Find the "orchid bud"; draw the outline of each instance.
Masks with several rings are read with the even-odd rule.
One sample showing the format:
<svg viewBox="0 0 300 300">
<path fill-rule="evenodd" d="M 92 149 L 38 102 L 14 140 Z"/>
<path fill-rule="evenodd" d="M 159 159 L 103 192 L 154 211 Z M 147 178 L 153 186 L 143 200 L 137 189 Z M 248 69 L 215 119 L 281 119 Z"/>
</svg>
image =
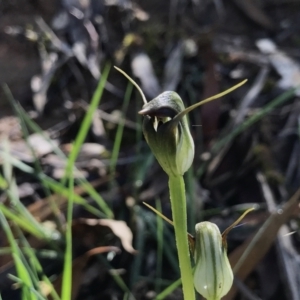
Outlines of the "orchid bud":
<svg viewBox="0 0 300 300">
<path fill-rule="evenodd" d="M 180 119 L 174 117 L 185 110 L 184 104 L 178 94 L 174 92 L 166 91 L 144 105 L 142 109 L 139 113 L 145 116 L 143 124 L 143 130 L 145 138 L 154 155 L 165 172 L 170 176 L 181 176 L 188 170 L 192 163 L 194 158 L 194 143 L 189 130 L 186 115 L 182 115 Z"/>
<path fill-rule="evenodd" d="M 229 292 L 233 283 L 233 273 L 227 255 L 227 234 L 250 212 L 254 210 L 254 208 L 249 208 L 232 224 L 221 234 L 219 228 L 214 224 L 210 222 L 201 222 L 195 225 L 195 229 L 196 233 L 195 238 L 189 238 L 192 251 L 194 255 L 195 266 L 194 277 L 194 285 L 196 290 L 204 297 L 208 300 L 219 300 Z"/>
<path fill-rule="evenodd" d="M 195 229 L 196 229 L 194 258 L 195 262 L 194 281 L 195 289 L 204 297 L 208 300 L 219 300 L 230 291 L 233 281 L 233 273 L 227 255 L 227 251 L 226 242 L 223 242 L 223 239 L 219 229 L 216 225 L 210 222 L 201 222 L 196 225 Z"/>
<path fill-rule="evenodd" d="M 250 212 L 254 210 L 254 207 L 247 210 L 232 224 L 221 234 L 219 228 L 214 224 L 210 222 L 201 222 L 195 225 L 196 234 L 194 238 L 189 232 L 187 235 L 189 241 L 191 253 L 193 253 L 195 265 L 194 274 L 194 286 L 198 293 L 199 293 L 208 300 L 219 300 L 229 292 L 233 283 L 233 273 L 227 255 L 227 234 Z M 174 226 L 173 222 L 161 213 L 147 203 L 142 203 L 170 224 Z"/>
</svg>

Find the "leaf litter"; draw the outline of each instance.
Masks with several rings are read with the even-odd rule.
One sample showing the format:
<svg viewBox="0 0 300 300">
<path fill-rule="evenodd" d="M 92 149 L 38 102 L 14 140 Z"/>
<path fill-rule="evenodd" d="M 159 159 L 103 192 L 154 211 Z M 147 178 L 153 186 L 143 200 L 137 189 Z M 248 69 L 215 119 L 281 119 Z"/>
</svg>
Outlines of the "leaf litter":
<svg viewBox="0 0 300 300">
<path fill-rule="evenodd" d="M 190 115 L 190 127 L 196 143 L 196 158 L 192 169 L 187 177 L 189 217 L 197 222 L 204 220 L 214 221 L 223 229 L 235 218 L 240 208 L 255 204 L 257 211 L 227 237 L 231 261 L 236 270 L 237 283 L 225 299 L 299 299 L 300 291 L 297 282 L 299 275 L 299 182 L 300 178 L 299 133 L 299 54 L 296 49 L 299 25 L 299 3 L 291 1 L 218 1 L 162 2 L 61 0 L 50 9 L 45 0 L 35 7 L 24 1 L 24 8 L 15 3 L 2 4 L 0 26 L 4 38 L 0 42 L 0 70 L 7 70 L 7 82 L 15 101 L 4 92 L 0 99 L 11 99 L 0 103 L 0 117 L 1 203 L 10 210 L 16 202 L 16 195 L 32 217 L 42 224 L 52 224 L 58 233 L 63 236 L 68 195 L 66 186 L 60 184 L 74 141 L 82 123 L 97 83 L 101 78 L 106 62 L 114 63 L 137 80 L 150 100 L 166 89 L 177 91 L 187 106 L 236 84 L 237 80 L 249 78 L 246 86 Z M 112 70 L 105 85 L 105 93 L 91 124 L 75 164 L 74 176 L 76 181 L 73 221 L 73 299 L 121 299 L 131 294 L 136 299 L 152 299 L 179 277 L 171 229 L 164 223 L 162 232 L 156 219 L 139 206 L 143 200 L 154 206 L 158 200 L 165 215 L 170 216 L 170 208 L 166 181 L 141 136 L 141 120 L 136 116 L 142 105 L 141 98 L 133 93 L 126 116 L 121 112 L 127 81 L 118 73 Z M 57 255 L 40 262 L 48 278 L 58 277 L 54 285 L 59 290 L 64 244 L 61 239 L 40 240 L 14 219 L 10 219 L 11 226 L 24 230 L 29 243 L 37 252 L 52 249 Z M 1 256 L 0 274 L 4 279 L 0 285 L 2 299 L 19 299 L 6 274 L 14 272 L 11 256 Z M 118 124 L 125 124 L 114 174 L 108 173 Z M 110 208 L 116 218 L 110 220 L 99 207 L 99 196 Z M 11 64 L 18 80 L 12 81 L 7 64 L 12 58 L 19 64 Z M 14 104 L 17 118 L 7 113 L 10 109 L 8 103 Z M 167 299 L 181 298 L 178 288 Z M 8 247 L 6 237 L 1 235 L 1 247 Z M 9 151 L 5 152 L 5 140 L 9 142 Z M 24 111 L 16 109 L 17 100 Z M 9 45 L 11 57 L 5 56 Z M 161 279 L 155 276 L 160 268 Z M 13 170 L 8 172 L 8 163 Z M 19 238 L 17 228 L 14 233 Z"/>
</svg>

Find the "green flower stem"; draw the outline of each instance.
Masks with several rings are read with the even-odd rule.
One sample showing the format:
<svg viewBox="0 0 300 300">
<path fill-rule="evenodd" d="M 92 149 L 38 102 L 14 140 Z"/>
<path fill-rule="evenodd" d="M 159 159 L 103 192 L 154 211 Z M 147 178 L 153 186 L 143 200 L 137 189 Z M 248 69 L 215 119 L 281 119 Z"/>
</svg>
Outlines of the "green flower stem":
<svg viewBox="0 0 300 300">
<path fill-rule="evenodd" d="M 171 203 L 175 233 L 175 235 L 178 253 L 182 284 L 184 299 L 187 300 L 195 300 L 195 294 L 193 281 L 193 277 L 191 265 L 189 248 L 187 234 L 187 213 L 186 204 L 185 187 L 184 183 L 183 176 L 169 176 L 169 186 Z"/>
</svg>

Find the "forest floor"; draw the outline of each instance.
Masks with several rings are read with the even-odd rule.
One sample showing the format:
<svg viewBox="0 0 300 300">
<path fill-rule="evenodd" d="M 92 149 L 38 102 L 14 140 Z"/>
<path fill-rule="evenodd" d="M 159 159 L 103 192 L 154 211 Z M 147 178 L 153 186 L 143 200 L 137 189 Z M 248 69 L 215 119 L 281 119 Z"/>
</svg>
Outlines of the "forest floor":
<svg viewBox="0 0 300 300">
<path fill-rule="evenodd" d="M 181 286 L 173 283 L 180 277 L 173 228 L 149 211 L 141 202 L 147 202 L 172 220 L 167 177 L 153 156 L 143 137 L 142 118 L 138 113 L 143 105 L 140 95 L 113 66 L 117 66 L 136 80 L 149 101 L 164 91 L 176 91 L 188 106 L 221 92 L 248 78 L 243 86 L 229 94 L 196 109 L 189 114 L 190 129 L 195 143 L 195 158 L 192 167 L 185 175 L 189 233 L 194 234 L 195 223 L 206 220 L 217 224 L 222 232 L 248 208 L 256 208 L 243 220 L 243 226 L 236 227 L 228 236 L 229 258 L 235 274 L 234 286 L 224 299 L 300 300 L 299 229 L 300 163 L 300 2 L 295 0 L 234 0 L 124 1 L 102 0 L 17 0 L 0 2 L 0 218 L 3 229 L 0 233 L 0 292 L 3 300 L 22 299 L 23 282 L 20 277 L 13 250 L 19 251 L 33 285 L 43 299 L 56 299 L 50 292 L 52 285 L 60 295 L 65 257 L 69 199 L 74 198 L 72 217 L 72 299 L 161 299 L 158 295 L 169 286 L 166 299 L 182 299 Z M 72 160 L 76 169 L 72 175 L 75 179 L 74 195 L 70 195 L 68 165 Z M 9 237 L 5 224 L 9 223 L 14 243 Z M 40 269 L 33 263 L 32 252 L 41 265 Z M 98 104 L 91 115 L 91 101 Z M 105 85 L 101 95 L 101 84 Z"/>
</svg>

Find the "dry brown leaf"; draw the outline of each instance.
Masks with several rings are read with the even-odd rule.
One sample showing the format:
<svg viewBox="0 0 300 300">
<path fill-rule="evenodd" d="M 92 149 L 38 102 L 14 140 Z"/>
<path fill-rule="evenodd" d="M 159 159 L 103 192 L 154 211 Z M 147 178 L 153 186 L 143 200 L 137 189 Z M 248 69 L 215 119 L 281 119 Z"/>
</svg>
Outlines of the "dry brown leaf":
<svg viewBox="0 0 300 300">
<path fill-rule="evenodd" d="M 116 236 L 120 239 L 123 246 L 126 251 L 132 254 L 136 254 L 136 250 L 132 247 L 132 241 L 133 237 L 132 232 L 130 229 L 124 221 L 120 221 L 109 219 L 103 219 L 99 220 L 91 219 L 87 219 L 86 218 L 85 223 L 91 226 L 102 225 L 100 226 L 105 226 L 109 227 Z"/>
<path fill-rule="evenodd" d="M 35 134 L 31 134 L 28 138 L 28 142 L 33 149 L 37 157 L 40 157 L 45 155 L 51 153 L 58 144 L 57 140 L 48 141 L 44 136 L 39 133 L 33 133 Z M 45 135 L 47 135 L 47 132 L 45 132 Z"/>
</svg>

